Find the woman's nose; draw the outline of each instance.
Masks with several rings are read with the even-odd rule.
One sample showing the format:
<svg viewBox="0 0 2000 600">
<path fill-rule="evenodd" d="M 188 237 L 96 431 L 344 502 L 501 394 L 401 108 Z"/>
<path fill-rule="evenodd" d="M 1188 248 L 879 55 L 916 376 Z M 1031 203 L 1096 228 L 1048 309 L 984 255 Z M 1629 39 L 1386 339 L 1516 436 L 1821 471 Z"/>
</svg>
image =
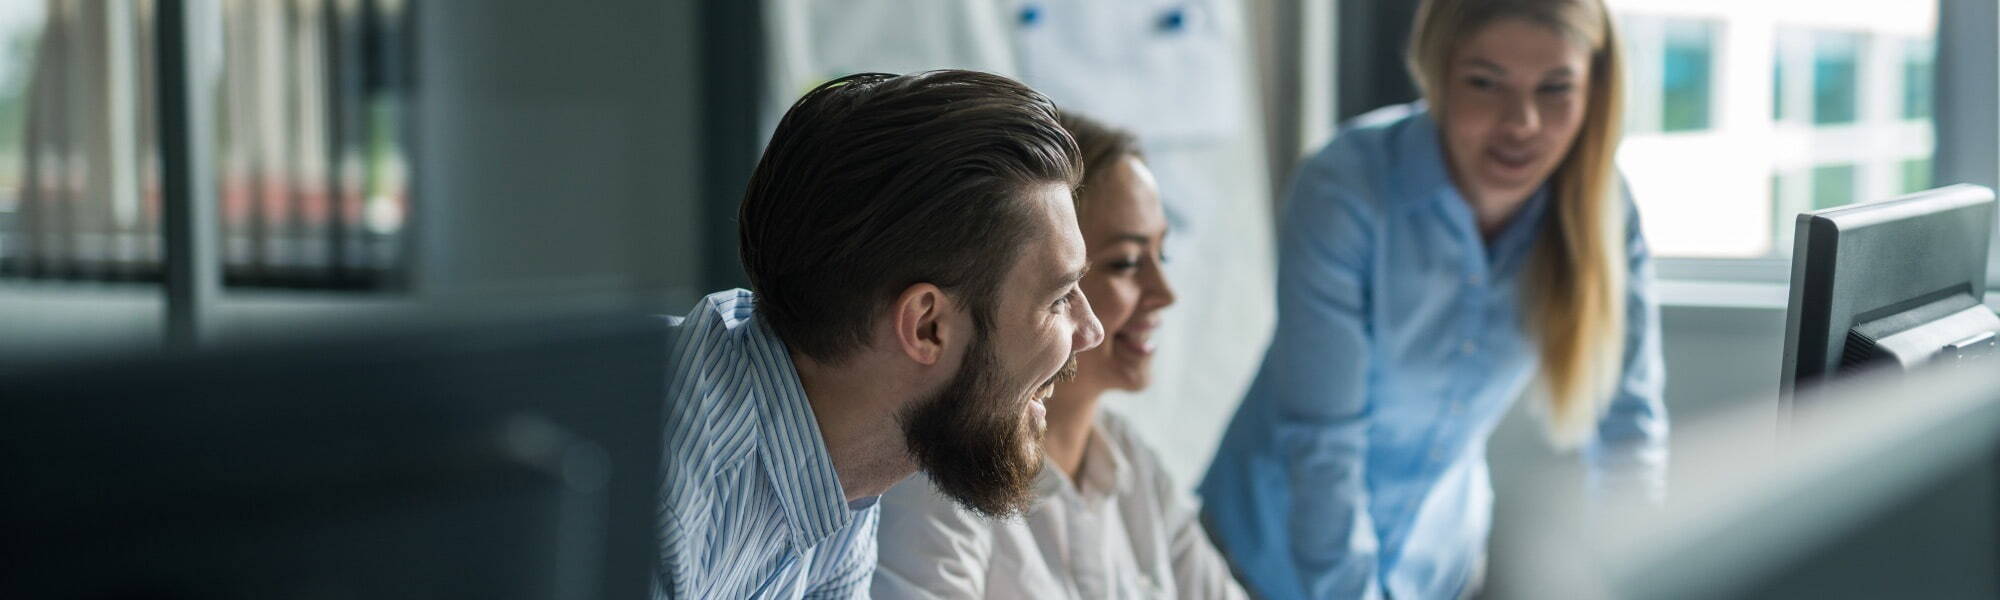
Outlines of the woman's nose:
<svg viewBox="0 0 2000 600">
<path fill-rule="evenodd" d="M 1532 98 L 1516 98 L 1510 101 L 1503 123 L 1509 133 L 1519 137 L 1530 137 L 1539 130 L 1539 112 Z"/>
<path fill-rule="evenodd" d="M 1162 308 L 1174 304 L 1177 299 L 1176 295 L 1166 277 L 1164 271 L 1156 261 L 1147 270 L 1147 276 L 1145 280 L 1146 305 L 1155 308 Z"/>
</svg>

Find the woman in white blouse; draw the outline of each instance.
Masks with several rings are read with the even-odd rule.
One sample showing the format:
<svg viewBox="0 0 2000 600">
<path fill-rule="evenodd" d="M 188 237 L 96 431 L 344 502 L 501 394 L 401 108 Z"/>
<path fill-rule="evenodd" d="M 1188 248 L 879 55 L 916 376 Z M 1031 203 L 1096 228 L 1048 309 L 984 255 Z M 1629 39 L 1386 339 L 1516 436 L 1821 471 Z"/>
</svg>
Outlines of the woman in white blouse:
<svg viewBox="0 0 2000 600">
<path fill-rule="evenodd" d="M 963 509 L 935 491 L 922 475 L 910 478 L 883 496 L 879 534 L 879 562 L 872 593 L 881 599 L 1002 598 L 1245 598 L 1244 593 L 1198 523 L 1191 495 L 1169 479 L 1157 456 L 1115 415 L 1099 410 L 1099 399 L 1107 390 L 1143 390 L 1150 381 L 1151 333 L 1159 323 L 1159 311 L 1175 301 L 1161 268 L 1167 224 L 1154 180 L 1130 134 L 1070 114 L 1061 119 L 1079 145 L 1086 175 L 1077 195 L 1077 214 L 1091 267 L 1080 284 L 1109 337 L 1105 343 L 1077 357 L 1077 377 L 1058 386 L 1046 405 L 1045 458 L 1034 505 L 1021 516 L 990 520 Z"/>
</svg>

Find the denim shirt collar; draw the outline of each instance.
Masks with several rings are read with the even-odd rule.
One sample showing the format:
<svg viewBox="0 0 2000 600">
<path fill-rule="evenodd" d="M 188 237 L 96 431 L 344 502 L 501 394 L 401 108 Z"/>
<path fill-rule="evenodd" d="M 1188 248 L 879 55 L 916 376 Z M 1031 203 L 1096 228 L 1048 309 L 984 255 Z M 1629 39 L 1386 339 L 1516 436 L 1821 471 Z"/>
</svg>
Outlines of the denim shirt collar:
<svg viewBox="0 0 2000 600">
<path fill-rule="evenodd" d="M 1452 221 L 1463 242 L 1485 250 L 1489 267 L 1498 272 L 1511 272 L 1525 260 L 1525 255 L 1533 246 L 1548 211 L 1550 185 L 1546 182 L 1533 192 L 1519 211 L 1488 245 L 1479 232 L 1476 219 L 1468 202 L 1451 179 L 1443 148 L 1444 143 L 1439 125 L 1423 101 L 1412 104 L 1413 111 L 1407 126 L 1396 139 L 1397 155 L 1403 159 L 1396 167 L 1398 188 L 1406 197 L 1423 199 L 1440 214 Z"/>
</svg>

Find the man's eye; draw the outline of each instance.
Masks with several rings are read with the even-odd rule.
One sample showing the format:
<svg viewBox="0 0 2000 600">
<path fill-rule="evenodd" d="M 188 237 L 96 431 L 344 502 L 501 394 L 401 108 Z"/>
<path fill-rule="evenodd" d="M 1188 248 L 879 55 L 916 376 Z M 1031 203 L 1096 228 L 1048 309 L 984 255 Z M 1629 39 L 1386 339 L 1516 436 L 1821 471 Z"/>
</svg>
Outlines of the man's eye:
<svg viewBox="0 0 2000 600">
<path fill-rule="evenodd" d="M 1494 81 L 1488 78 L 1475 76 L 1467 79 L 1467 83 L 1473 88 L 1483 90 L 1492 89 L 1497 85 Z"/>
</svg>

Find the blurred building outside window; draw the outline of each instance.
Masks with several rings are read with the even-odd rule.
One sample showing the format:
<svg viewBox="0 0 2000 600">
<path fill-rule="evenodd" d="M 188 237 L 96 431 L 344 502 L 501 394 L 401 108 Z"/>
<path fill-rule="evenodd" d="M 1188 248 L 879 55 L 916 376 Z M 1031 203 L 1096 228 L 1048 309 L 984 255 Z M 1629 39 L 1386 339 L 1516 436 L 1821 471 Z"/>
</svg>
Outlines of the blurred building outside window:
<svg viewBox="0 0 2000 600">
<path fill-rule="evenodd" d="M 1691 20 L 1672 20 L 1661 22 L 1664 61 L 1661 73 L 1661 111 L 1658 130 L 1664 132 L 1707 130 L 1710 126 L 1710 115 L 1714 101 L 1713 95 L 1714 49 L 1717 26 L 1714 22 Z"/>
<path fill-rule="evenodd" d="M 1932 114 L 1937 6 L 1934 2 L 1826 1 L 1608 0 L 1621 28 L 1626 60 L 1627 127 L 1619 161 L 1638 201 L 1648 239 L 1657 256 L 1677 258 L 1786 258 L 1791 252 L 1793 214 L 1847 203 L 1885 200 L 1931 186 Z"/>
<path fill-rule="evenodd" d="M 220 243 L 225 286 L 259 288 L 376 289 L 399 286 L 406 275 L 404 216 L 409 213 L 408 172 L 403 143 L 403 100 L 408 84 L 403 0 L 218 0 L 220 39 L 193 40 L 211 47 L 222 75 L 214 93 L 215 131 L 193 133 L 214 139 Z M 154 0 L 19 0 L 0 4 L 0 278 L 87 281 L 160 281 L 160 184 L 155 88 Z"/>
</svg>

